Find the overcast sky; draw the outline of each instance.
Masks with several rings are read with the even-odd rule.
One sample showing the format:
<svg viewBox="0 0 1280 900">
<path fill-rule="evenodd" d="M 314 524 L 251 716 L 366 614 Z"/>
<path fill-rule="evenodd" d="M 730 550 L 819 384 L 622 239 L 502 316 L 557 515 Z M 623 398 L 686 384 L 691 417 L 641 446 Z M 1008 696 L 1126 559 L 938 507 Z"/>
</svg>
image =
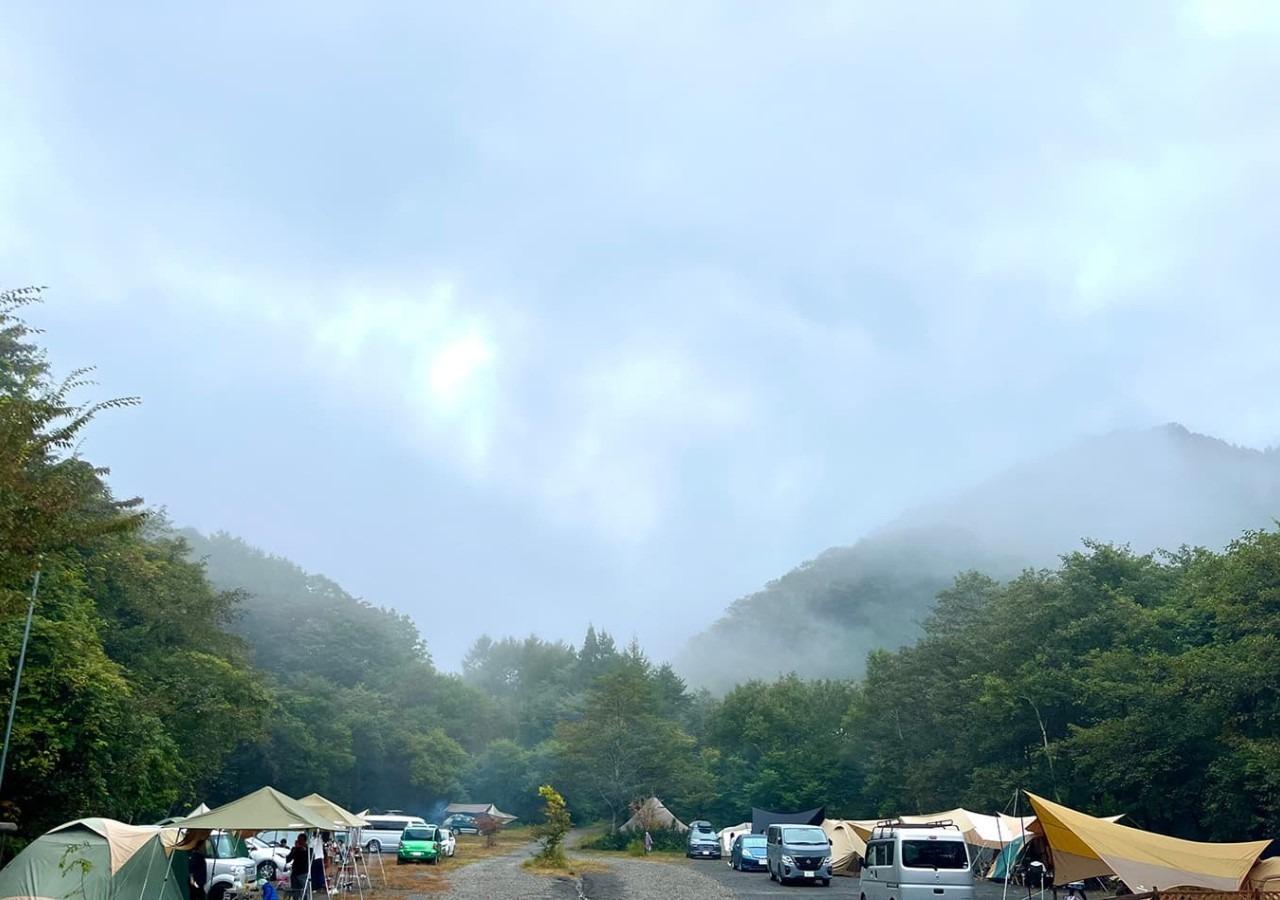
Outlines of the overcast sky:
<svg viewBox="0 0 1280 900">
<path fill-rule="evenodd" d="M 1253 447 L 1278 441 L 1280 153 L 1280 5 L 1269 3 L 779 3 L 329 4 L 7 4 L 0 16 L 0 271 L 4 285 L 50 284 L 49 302 L 35 314 L 59 367 L 97 364 L 102 395 L 141 394 L 145 405 L 101 419 L 83 448 L 123 494 L 141 494 L 181 524 L 231 531 L 417 619 L 438 662 L 453 667 L 479 632 L 579 638 L 589 619 L 665 654 L 734 599 L 832 544 L 848 543 L 898 512 L 1088 434 L 1170 420 Z"/>
</svg>

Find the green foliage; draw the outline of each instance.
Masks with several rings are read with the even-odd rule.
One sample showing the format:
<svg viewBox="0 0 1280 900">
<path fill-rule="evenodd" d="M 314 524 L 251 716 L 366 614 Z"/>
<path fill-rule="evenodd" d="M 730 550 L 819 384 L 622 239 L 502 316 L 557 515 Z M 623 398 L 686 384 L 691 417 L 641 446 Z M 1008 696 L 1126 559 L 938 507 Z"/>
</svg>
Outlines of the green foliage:
<svg viewBox="0 0 1280 900">
<path fill-rule="evenodd" d="M 565 867 L 566 861 L 562 843 L 571 827 L 571 818 L 564 797 L 550 785 L 541 785 L 537 792 L 544 802 L 543 821 L 535 829 L 535 833 L 541 845 L 541 851 L 534 857 L 539 865 L 551 867 Z"/>
<path fill-rule="evenodd" d="M 619 831 L 608 832 L 582 844 L 583 848 L 610 851 L 630 851 L 633 845 L 639 845 L 643 854 L 643 835 L 638 836 L 633 832 Z M 687 846 L 687 835 L 674 829 L 650 829 L 654 852 L 684 852 Z"/>
</svg>

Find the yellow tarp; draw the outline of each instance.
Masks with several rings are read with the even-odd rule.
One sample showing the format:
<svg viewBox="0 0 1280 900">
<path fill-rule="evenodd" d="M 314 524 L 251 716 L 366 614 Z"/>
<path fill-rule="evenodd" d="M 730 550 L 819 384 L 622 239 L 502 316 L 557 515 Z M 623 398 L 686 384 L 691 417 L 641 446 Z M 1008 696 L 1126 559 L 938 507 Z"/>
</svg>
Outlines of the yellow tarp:
<svg viewBox="0 0 1280 900">
<path fill-rule="evenodd" d="M 1060 885 L 1083 878 L 1115 874 L 1135 893 L 1182 887 L 1194 887 L 1225 891 L 1238 891 L 1269 841 L 1222 844 L 1187 841 L 1121 825 L 1088 815 L 1027 793 L 1052 852 L 1055 883 Z"/>
</svg>

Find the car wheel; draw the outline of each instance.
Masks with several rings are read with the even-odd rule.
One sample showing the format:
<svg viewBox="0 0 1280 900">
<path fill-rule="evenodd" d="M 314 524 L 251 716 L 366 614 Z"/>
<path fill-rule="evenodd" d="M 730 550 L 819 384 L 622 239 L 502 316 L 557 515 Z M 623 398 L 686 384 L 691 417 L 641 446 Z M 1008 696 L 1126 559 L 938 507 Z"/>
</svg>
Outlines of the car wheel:
<svg viewBox="0 0 1280 900">
<path fill-rule="evenodd" d="M 227 887 L 226 883 L 217 883 L 208 890 L 207 896 L 208 900 L 223 900 Z"/>
<path fill-rule="evenodd" d="M 405 864 L 405 860 L 401 858 L 397 857 L 396 863 L 397 865 L 401 865 Z"/>
<path fill-rule="evenodd" d="M 823 887 L 830 887 L 831 881 L 830 879 L 823 879 L 821 883 Z"/>
<path fill-rule="evenodd" d="M 371 853 L 381 853 L 381 846 L 380 841 L 376 839 L 371 839 L 366 845 L 366 850 Z"/>
<path fill-rule="evenodd" d="M 257 866 L 257 876 L 258 880 L 275 881 L 277 874 L 277 869 L 276 864 L 272 861 L 268 860 L 261 863 Z"/>
</svg>

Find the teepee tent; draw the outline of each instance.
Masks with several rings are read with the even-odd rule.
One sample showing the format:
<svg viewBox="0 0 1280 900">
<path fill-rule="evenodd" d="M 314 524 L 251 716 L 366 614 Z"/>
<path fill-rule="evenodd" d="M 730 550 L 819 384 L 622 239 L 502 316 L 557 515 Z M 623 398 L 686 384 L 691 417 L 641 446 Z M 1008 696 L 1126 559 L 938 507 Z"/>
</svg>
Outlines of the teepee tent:
<svg viewBox="0 0 1280 900">
<path fill-rule="evenodd" d="M 43 835 L 27 846 L 0 872 L 0 900 L 184 900 L 187 896 L 187 854 L 173 850 L 177 831 L 153 826 L 132 826 L 111 819 L 93 818 L 67 823 Z"/>
<path fill-rule="evenodd" d="M 684 832 L 688 832 L 688 826 L 682 822 L 656 797 L 651 797 L 620 827 L 621 831 L 632 831 L 650 829 L 668 829 Z"/>
<path fill-rule="evenodd" d="M 1270 842 L 1266 840 L 1240 843 L 1202 843 L 1175 838 L 1117 824 L 1079 812 L 1027 792 L 1038 819 L 1034 828 L 1046 837 L 1052 857 L 1055 883 L 1062 884 L 1090 877 L 1115 874 L 1134 892 L 1190 887 L 1221 891 L 1238 891 Z"/>
</svg>

